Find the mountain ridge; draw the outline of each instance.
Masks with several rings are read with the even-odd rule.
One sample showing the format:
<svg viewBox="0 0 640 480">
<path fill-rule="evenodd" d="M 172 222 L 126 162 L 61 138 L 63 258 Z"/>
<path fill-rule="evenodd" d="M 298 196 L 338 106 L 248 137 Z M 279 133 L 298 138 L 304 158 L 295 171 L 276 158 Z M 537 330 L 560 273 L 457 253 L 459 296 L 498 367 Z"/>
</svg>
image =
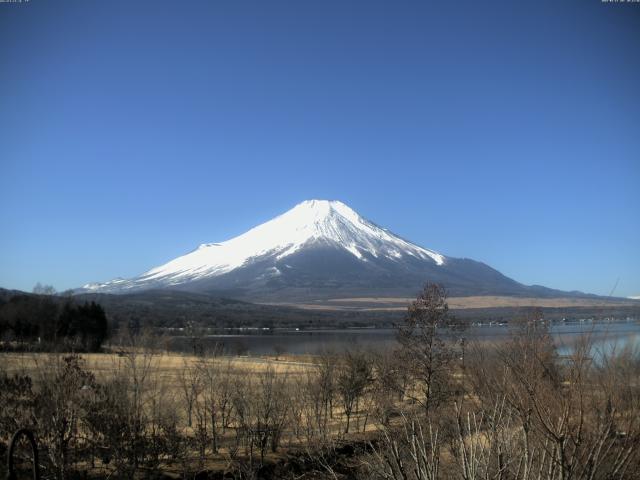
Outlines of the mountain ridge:
<svg viewBox="0 0 640 480">
<path fill-rule="evenodd" d="M 154 289 L 171 289 L 205 293 L 215 291 L 227 296 L 255 301 L 303 301 L 337 297 L 413 295 L 426 282 L 440 282 L 455 296 L 481 295 L 541 296 L 546 297 L 587 294 L 559 291 L 540 286 L 525 286 L 485 264 L 468 258 L 449 257 L 411 242 L 368 220 L 340 201 L 306 200 L 284 213 L 235 237 L 223 242 L 202 243 L 194 250 L 130 279 L 119 278 L 103 283 L 87 284 L 76 293 L 124 293 Z"/>
</svg>

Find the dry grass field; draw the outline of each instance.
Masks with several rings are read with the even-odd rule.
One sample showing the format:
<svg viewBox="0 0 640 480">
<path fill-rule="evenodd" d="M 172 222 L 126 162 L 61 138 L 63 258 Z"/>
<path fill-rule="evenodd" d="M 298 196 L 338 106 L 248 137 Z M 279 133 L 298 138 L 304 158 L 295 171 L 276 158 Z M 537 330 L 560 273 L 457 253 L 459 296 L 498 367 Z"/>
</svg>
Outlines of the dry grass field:
<svg viewBox="0 0 640 480">
<path fill-rule="evenodd" d="M 241 375 L 247 375 L 263 373 L 268 369 L 272 369 L 279 373 L 286 373 L 290 375 L 297 375 L 315 367 L 308 356 L 281 356 L 277 360 L 273 357 L 245 357 L 241 356 L 219 357 L 214 360 L 217 364 L 229 364 L 234 373 Z M 54 360 L 61 355 L 49 353 L 6 353 L 0 353 L 0 361 L 3 366 L 3 370 L 10 374 L 17 373 L 33 375 L 37 371 L 49 368 L 54 368 Z M 154 353 L 151 358 L 153 370 L 164 378 L 170 381 L 177 379 L 185 368 L 193 367 L 203 359 L 195 356 L 163 351 Z M 105 376 L 124 368 L 128 368 L 128 360 L 125 355 L 114 353 L 87 353 L 79 355 L 85 362 L 87 369 L 99 377 Z M 142 355 L 137 358 L 137 362 L 143 362 Z"/>
<path fill-rule="evenodd" d="M 473 309 L 509 307 L 516 308 L 532 307 L 553 308 L 594 307 L 638 306 L 640 302 L 636 300 L 629 300 L 617 298 L 609 300 L 605 298 L 576 298 L 570 297 L 558 298 L 515 297 L 505 296 L 470 296 L 466 297 L 449 297 L 447 301 L 450 309 Z M 380 311 L 406 311 L 407 306 L 415 299 L 400 297 L 358 297 L 356 298 L 347 298 L 331 299 L 315 303 L 293 304 L 299 308 L 314 310 L 357 310 Z"/>
</svg>

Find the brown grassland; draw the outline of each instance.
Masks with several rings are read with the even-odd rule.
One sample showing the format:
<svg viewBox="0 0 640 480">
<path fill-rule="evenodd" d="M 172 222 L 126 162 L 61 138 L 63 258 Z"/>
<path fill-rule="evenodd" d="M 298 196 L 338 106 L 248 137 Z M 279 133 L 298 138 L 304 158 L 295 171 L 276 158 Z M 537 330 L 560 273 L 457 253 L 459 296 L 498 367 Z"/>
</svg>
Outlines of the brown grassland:
<svg viewBox="0 0 640 480">
<path fill-rule="evenodd" d="M 546 308 L 604 307 L 640 305 L 638 301 L 625 299 L 581 298 L 573 297 L 557 298 L 516 297 L 508 296 L 468 296 L 464 297 L 448 297 L 449 308 L 458 310 L 471 309 L 500 308 L 508 307 L 517 308 L 531 307 Z M 407 307 L 414 299 L 402 297 L 355 297 L 349 298 L 330 299 L 314 303 L 294 304 L 299 308 L 315 310 L 344 310 L 361 309 L 375 311 L 406 311 Z"/>
</svg>

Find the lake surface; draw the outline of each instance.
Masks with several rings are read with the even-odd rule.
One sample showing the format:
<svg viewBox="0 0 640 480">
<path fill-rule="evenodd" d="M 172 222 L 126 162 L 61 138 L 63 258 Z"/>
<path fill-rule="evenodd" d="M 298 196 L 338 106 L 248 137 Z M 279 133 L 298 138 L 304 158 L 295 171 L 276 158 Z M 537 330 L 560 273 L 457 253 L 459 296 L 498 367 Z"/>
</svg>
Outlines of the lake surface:
<svg viewBox="0 0 640 480">
<path fill-rule="evenodd" d="M 293 354 L 317 354 L 327 350 L 342 351 L 352 348 L 387 348 L 397 346 L 395 329 L 354 328 L 350 329 L 304 330 L 257 330 L 251 333 L 242 333 L 207 335 L 202 340 L 205 349 L 211 349 L 216 345 L 222 345 L 226 353 L 233 354 L 272 355 L 277 351 Z M 621 349 L 627 346 L 640 347 L 640 322 L 632 320 L 607 322 L 576 322 L 552 325 L 550 329 L 560 355 L 570 354 L 578 340 L 589 334 L 593 342 L 593 354 L 599 355 Z M 500 325 L 471 326 L 461 334 L 470 342 L 493 342 L 505 340 L 511 331 L 508 326 Z M 193 347 L 193 340 L 188 337 L 172 337 L 171 348 L 182 351 L 190 351 Z"/>
</svg>

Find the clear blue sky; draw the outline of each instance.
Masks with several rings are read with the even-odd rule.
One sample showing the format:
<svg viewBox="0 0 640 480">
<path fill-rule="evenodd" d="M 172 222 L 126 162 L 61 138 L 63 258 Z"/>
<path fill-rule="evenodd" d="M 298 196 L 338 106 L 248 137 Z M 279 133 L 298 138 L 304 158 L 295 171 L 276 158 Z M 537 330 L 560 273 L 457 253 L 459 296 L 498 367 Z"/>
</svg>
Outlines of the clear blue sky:
<svg viewBox="0 0 640 480">
<path fill-rule="evenodd" d="M 607 4 L 599 0 L 471 1 L 253 1 L 31 0 L 24 3 L 0 3 L 0 286 L 29 290 L 39 281 L 63 289 L 119 276 L 133 276 L 206 242 L 226 240 L 308 198 L 341 199 L 366 217 L 419 244 L 449 255 L 479 259 L 524 283 L 607 294 L 619 277 L 618 295 L 640 294 L 640 4 Z"/>
</svg>

